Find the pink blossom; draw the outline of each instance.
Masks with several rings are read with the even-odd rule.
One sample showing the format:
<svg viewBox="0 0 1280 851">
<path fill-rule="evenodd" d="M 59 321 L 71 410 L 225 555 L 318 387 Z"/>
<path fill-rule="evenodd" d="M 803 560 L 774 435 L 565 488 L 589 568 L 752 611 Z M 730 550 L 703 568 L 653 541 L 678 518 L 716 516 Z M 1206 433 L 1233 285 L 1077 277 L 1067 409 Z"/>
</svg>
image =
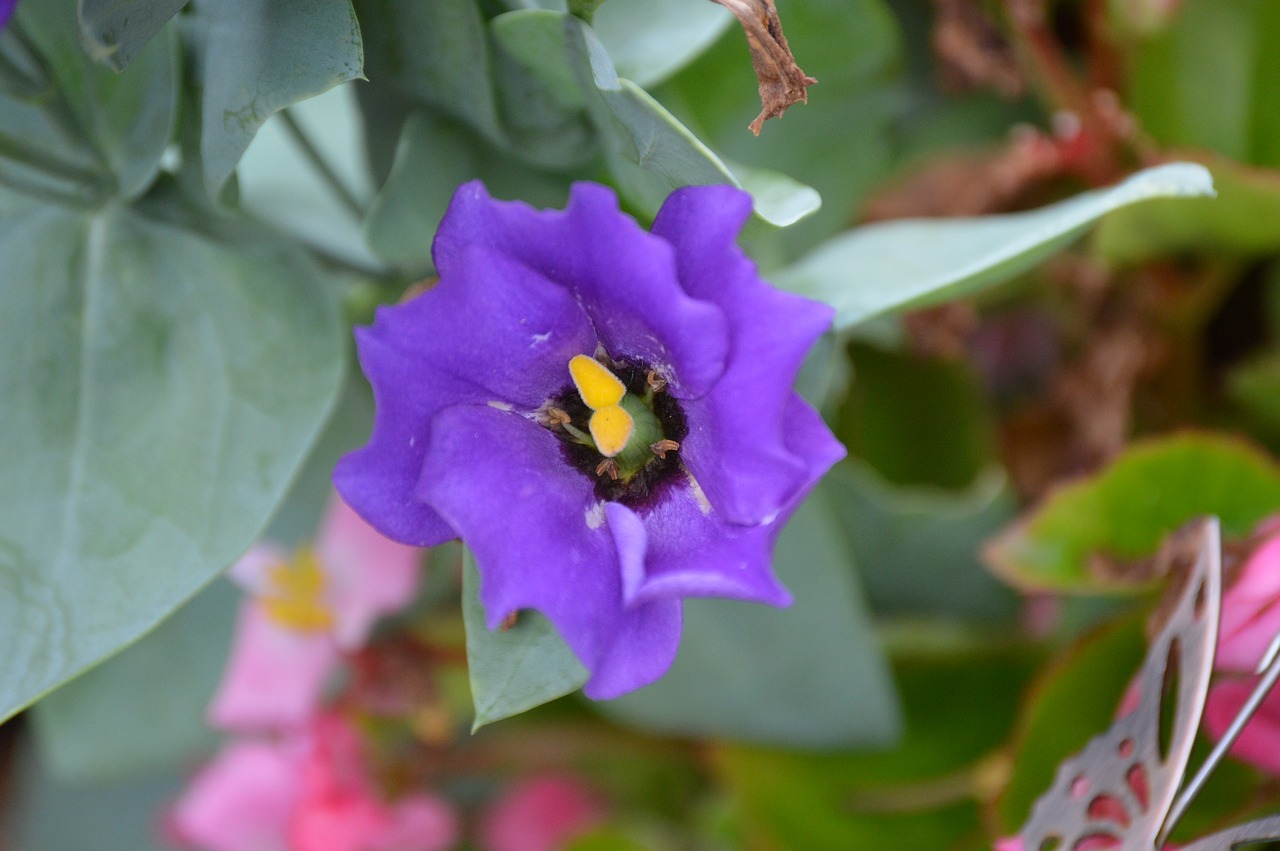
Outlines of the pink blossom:
<svg viewBox="0 0 1280 851">
<path fill-rule="evenodd" d="M 579 780 L 567 776 L 546 775 L 523 781 L 505 794 L 487 813 L 481 826 L 481 847 L 487 851 L 556 851 L 573 838 L 586 832 L 603 821 L 605 810 L 598 796 Z"/>
<path fill-rule="evenodd" d="M 1215 667 L 1220 671 L 1245 675 L 1215 683 L 1209 693 L 1204 716 L 1205 727 L 1215 739 L 1221 738 L 1243 706 L 1258 680 L 1254 673 L 1270 643 L 1280 631 L 1280 524 L 1273 520 L 1263 529 L 1270 535 L 1250 557 L 1236 580 L 1223 596 L 1221 622 Z M 1231 750 L 1232 755 L 1272 774 L 1280 775 L 1280 693 L 1272 692 L 1264 701 Z"/>
<path fill-rule="evenodd" d="M 269 543 L 255 547 L 230 570 L 230 577 L 250 594 L 241 608 L 234 644 L 223 680 L 208 711 L 211 724 L 228 730 L 286 729 L 305 724 L 313 712 L 328 678 L 342 653 L 362 646 L 377 618 L 405 606 L 415 594 L 418 578 L 418 550 L 383 539 L 335 496 L 318 531 L 315 549 L 301 548 L 291 557 Z"/>
<path fill-rule="evenodd" d="M 443 851 L 456 845 L 459 831 L 456 816 L 447 802 L 426 793 L 413 793 L 389 804 L 379 797 L 365 765 L 363 744 L 356 730 L 336 714 L 322 714 L 307 728 L 270 741 L 233 742 L 194 779 L 169 816 L 172 836 L 186 846 L 216 851 Z"/>
</svg>

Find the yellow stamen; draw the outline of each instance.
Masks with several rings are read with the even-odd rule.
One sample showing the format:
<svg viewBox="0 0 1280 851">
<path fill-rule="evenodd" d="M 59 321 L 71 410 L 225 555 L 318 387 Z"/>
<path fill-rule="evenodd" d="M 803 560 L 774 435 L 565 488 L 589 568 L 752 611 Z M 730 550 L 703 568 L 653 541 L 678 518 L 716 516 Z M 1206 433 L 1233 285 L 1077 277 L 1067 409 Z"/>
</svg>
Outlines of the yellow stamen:
<svg viewBox="0 0 1280 851">
<path fill-rule="evenodd" d="M 612 458 L 622 452 L 626 447 L 634 430 L 635 425 L 631 414 L 618 404 L 600 408 L 593 413 L 588 424 L 589 430 L 599 452 L 607 458 Z"/>
<path fill-rule="evenodd" d="M 581 354 L 573 357 L 569 363 L 569 369 L 575 385 L 584 403 L 591 409 L 596 411 L 618 405 L 626 392 L 625 385 L 606 367 L 594 358 Z"/>
<path fill-rule="evenodd" d="M 271 567 L 268 572 L 269 587 L 261 597 L 261 602 L 267 615 L 281 625 L 302 632 L 320 631 L 330 628 L 333 622 L 333 616 L 324 599 L 326 578 L 322 567 L 311 548 L 300 548 L 291 563 L 281 562 Z"/>
</svg>

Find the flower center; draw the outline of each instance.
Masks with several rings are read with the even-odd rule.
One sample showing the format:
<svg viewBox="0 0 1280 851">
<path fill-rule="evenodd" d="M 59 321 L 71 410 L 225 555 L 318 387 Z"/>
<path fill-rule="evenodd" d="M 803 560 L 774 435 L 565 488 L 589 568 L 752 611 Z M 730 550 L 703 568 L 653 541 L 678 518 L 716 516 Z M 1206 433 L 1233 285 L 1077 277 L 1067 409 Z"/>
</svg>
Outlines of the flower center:
<svg viewBox="0 0 1280 851">
<path fill-rule="evenodd" d="M 666 382 L 654 370 L 634 361 L 577 355 L 569 361 L 568 370 L 573 383 L 547 401 L 541 412 L 543 423 L 563 440 L 569 461 L 595 479 L 598 498 L 635 505 L 651 494 L 656 485 L 678 473 L 681 467 L 675 454 L 687 430 L 678 403 L 666 393 Z"/>
<path fill-rule="evenodd" d="M 268 570 L 268 587 L 261 596 L 260 601 L 267 615 L 278 624 L 297 631 L 310 632 L 325 630 L 332 626 L 333 616 L 324 598 L 326 579 L 324 572 L 314 552 L 309 548 L 303 547 L 298 550 L 291 562 L 279 562 Z"/>
</svg>

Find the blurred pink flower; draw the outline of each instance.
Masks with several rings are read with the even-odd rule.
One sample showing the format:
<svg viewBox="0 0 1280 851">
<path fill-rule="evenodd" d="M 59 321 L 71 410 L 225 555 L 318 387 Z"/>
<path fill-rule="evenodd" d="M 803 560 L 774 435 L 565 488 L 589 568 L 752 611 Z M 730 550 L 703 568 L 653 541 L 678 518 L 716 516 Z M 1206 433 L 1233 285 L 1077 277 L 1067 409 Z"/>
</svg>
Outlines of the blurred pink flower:
<svg viewBox="0 0 1280 851">
<path fill-rule="evenodd" d="M 556 775 L 545 775 L 522 781 L 503 796 L 485 814 L 481 827 L 481 847 L 486 851 L 557 851 L 569 841 L 601 823 L 605 816 L 605 808 L 599 797 L 581 781 L 571 777 Z"/>
<path fill-rule="evenodd" d="M 335 495 L 317 534 L 314 549 L 302 547 L 291 557 L 270 544 L 256 546 L 231 568 L 230 577 L 250 594 L 242 605 L 231 655 L 222 681 L 209 709 L 209 721 L 220 728 L 240 730 L 289 728 L 305 724 L 314 711 L 326 681 L 341 653 L 361 646 L 378 617 L 406 606 L 415 595 L 418 579 L 418 550 L 385 539 L 360 519 Z"/>
<path fill-rule="evenodd" d="M 1270 536 L 1252 554 L 1234 583 L 1223 595 L 1221 623 L 1215 667 L 1220 671 L 1245 675 L 1216 683 L 1211 689 L 1205 709 L 1204 724 L 1215 740 L 1223 735 L 1243 706 L 1258 680 L 1254 672 L 1270 643 L 1280 631 L 1280 523 L 1272 519 L 1262 531 Z M 1232 755 L 1272 774 L 1280 775 L 1280 692 L 1273 691 L 1264 701 L 1231 750 Z"/>
<path fill-rule="evenodd" d="M 338 715 L 322 714 L 304 731 L 297 731 L 272 741 L 244 741 L 232 743 L 194 779 L 168 816 L 172 838 L 186 846 L 214 851 L 443 851 L 454 846 L 458 838 L 457 817 L 447 802 L 427 793 L 408 794 L 390 805 L 379 798 L 364 765 L 363 745 L 357 732 Z"/>
</svg>

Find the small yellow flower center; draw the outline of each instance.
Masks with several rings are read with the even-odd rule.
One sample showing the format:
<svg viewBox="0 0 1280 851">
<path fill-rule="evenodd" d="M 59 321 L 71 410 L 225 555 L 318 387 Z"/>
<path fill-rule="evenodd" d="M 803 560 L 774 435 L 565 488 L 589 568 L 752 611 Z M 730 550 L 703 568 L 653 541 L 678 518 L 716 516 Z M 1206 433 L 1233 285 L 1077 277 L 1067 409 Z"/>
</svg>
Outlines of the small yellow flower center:
<svg viewBox="0 0 1280 851">
<path fill-rule="evenodd" d="M 582 400 L 593 412 L 588 424 L 589 431 L 600 454 L 608 458 L 615 457 L 625 449 L 635 429 L 634 418 L 620 405 L 626 393 L 626 388 L 622 381 L 600 362 L 586 355 L 576 355 L 569 361 L 569 369 L 574 383 Z"/>
<path fill-rule="evenodd" d="M 326 579 L 323 569 L 313 550 L 304 546 L 298 550 L 291 562 L 279 562 L 268 570 L 268 588 L 262 595 L 260 600 L 268 616 L 282 626 L 301 632 L 324 631 L 332 626 L 333 616 L 324 598 Z"/>
</svg>

